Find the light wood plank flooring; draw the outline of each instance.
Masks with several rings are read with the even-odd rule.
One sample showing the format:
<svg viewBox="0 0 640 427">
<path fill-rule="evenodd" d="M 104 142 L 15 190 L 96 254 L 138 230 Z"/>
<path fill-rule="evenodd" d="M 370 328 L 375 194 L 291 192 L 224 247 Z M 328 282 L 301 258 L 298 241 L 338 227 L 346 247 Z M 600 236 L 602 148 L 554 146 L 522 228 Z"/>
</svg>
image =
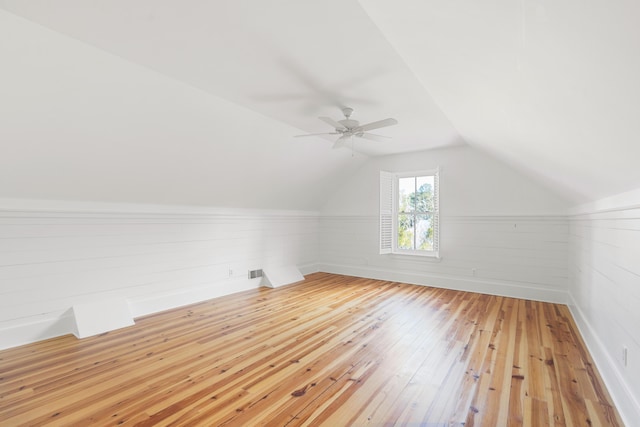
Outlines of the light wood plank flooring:
<svg viewBox="0 0 640 427">
<path fill-rule="evenodd" d="M 253 290 L 138 319 L 135 326 L 82 340 L 66 336 L 0 352 L 0 426 L 75 425 L 117 425 L 288 426 L 311 425 L 342 426 L 581 426 L 618 426 L 623 425 L 565 306 L 374 280 L 315 273 L 304 282 L 277 289 Z"/>
</svg>

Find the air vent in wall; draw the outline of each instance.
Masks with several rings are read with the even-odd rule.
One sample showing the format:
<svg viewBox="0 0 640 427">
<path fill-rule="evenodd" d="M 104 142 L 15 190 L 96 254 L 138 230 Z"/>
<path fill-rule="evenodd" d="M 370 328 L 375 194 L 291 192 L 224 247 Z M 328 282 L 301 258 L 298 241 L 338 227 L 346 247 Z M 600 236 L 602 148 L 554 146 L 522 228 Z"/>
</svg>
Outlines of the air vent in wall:
<svg viewBox="0 0 640 427">
<path fill-rule="evenodd" d="M 251 279 L 252 279 L 264 276 L 263 275 L 263 270 L 261 269 L 257 269 L 259 270 L 250 270 L 248 273 L 248 278 Z"/>
</svg>

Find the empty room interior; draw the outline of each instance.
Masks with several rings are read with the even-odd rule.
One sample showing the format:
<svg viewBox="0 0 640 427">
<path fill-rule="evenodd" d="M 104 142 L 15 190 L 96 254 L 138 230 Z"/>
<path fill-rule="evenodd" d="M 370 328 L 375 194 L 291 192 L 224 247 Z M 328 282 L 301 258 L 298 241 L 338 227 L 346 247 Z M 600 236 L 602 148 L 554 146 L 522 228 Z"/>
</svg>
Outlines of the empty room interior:
<svg viewBox="0 0 640 427">
<path fill-rule="evenodd" d="M 154 1 L 0 0 L 0 426 L 74 425 L 331 426 L 635 426 L 640 415 L 640 3 L 615 0 L 609 2 L 372 0 L 311 1 L 275 0 Z"/>
</svg>

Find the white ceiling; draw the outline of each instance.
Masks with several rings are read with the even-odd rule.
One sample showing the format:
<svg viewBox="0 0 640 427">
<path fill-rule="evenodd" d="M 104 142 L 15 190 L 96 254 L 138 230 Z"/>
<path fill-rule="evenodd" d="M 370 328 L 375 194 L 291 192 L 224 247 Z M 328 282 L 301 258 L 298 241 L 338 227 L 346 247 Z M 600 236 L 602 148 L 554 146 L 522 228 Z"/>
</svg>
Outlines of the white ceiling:
<svg viewBox="0 0 640 427">
<path fill-rule="evenodd" d="M 194 204 L 216 206 L 280 209 L 315 209 L 321 199 L 364 161 L 346 151 L 329 149 L 325 140 L 298 141 L 291 137 L 297 130 L 180 82 L 69 39 L 0 11 L 0 56 L 2 63 L 0 86 L 0 198 L 17 198 L 167 204 Z M 314 162 L 299 162 L 308 157 Z"/>
<path fill-rule="evenodd" d="M 334 130 L 316 118 L 321 115 L 342 119 L 341 107 L 355 108 L 353 118 L 365 123 L 389 117 L 397 118 L 403 125 L 378 132 L 394 138 L 393 145 L 368 141 L 361 151 L 376 155 L 421 150 L 460 142 L 458 134 L 407 66 L 356 1 L 332 0 L 319 2 L 299 1 L 178 1 L 174 0 L 104 1 L 61 0 L 55 1 L 0 1 L 4 8 L 59 32 L 264 115 L 306 132 L 322 132 Z"/>
<path fill-rule="evenodd" d="M 366 122 L 394 116 L 400 124 L 377 132 L 394 138 L 388 142 L 362 141 L 356 149 L 372 156 L 468 144 L 502 159 L 556 188 L 576 203 L 640 187 L 639 149 L 640 31 L 635 23 L 640 6 L 633 2 L 475 1 L 381 0 L 327 0 L 320 2 L 285 0 L 186 1 L 168 0 L 56 0 L 0 0 L 0 34 L 2 66 L 0 113 L 6 119 L 0 127 L 0 137 L 7 154 L 0 159 L 0 197 L 50 197 L 88 200 L 225 205 L 245 207 L 315 209 L 342 180 L 367 160 L 346 150 L 330 150 L 331 142 L 315 138 L 291 138 L 296 134 L 331 130 L 317 116 L 340 118 L 340 107 L 353 107 L 353 118 Z"/>
<path fill-rule="evenodd" d="M 560 188 L 568 198 L 575 202 L 595 199 L 640 187 L 640 58 L 640 2 L 629 0 L 572 0 L 564 1 L 542 0 L 493 0 L 487 3 L 468 0 L 435 1 L 431 0 L 361 0 L 362 4 L 393 46 L 411 68 L 467 142 L 534 174 L 550 185 Z"/>
</svg>

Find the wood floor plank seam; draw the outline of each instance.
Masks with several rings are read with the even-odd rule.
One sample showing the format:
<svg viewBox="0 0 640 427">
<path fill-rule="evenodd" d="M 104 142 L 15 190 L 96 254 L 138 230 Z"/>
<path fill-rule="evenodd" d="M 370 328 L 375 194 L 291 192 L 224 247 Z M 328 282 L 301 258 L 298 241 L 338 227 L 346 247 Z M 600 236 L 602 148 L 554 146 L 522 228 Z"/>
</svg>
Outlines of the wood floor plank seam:
<svg viewBox="0 0 640 427">
<path fill-rule="evenodd" d="M 621 419 L 599 375 L 567 307 L 563 305 L 324 273 L 313 273 L 302 282 L 275 289 L 254 289 L 139 318 L 134 326 L 80 340 L 68 335 L 0 352 L 0 426 L 134 425 L 299 426 L 519 426 L 623 426 Z"/>
</svg>

